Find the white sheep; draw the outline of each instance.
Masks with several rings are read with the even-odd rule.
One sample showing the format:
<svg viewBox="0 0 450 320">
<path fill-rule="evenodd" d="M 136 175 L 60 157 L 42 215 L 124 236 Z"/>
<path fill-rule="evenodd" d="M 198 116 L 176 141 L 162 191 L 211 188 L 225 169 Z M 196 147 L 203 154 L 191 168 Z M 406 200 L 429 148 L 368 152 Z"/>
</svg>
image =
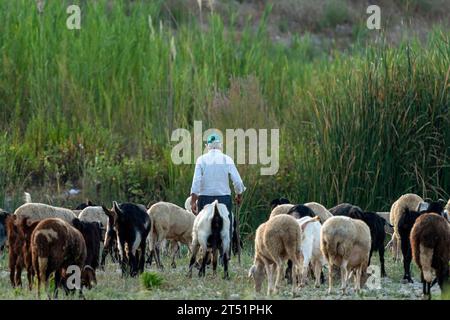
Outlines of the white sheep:
<svg viewBox="0 0 450 320">
<path fill-rule="evenodd" d="M 192 241 L 192 232 L 195 218 L 194 214 L 174 204 L 166 202 L 158 202 L 150 207 L 147 211 L 152 222 L 152 227 L 148 241 L 151 254 L 156 253 L 156 260 L 158 267 L 163 268 L 160 258 L 160 251 L 161 243 L 165 240 L 171 240 L 174 247 L 173 250 L 172 267 L 176 267 L 175 259 L 179 249 L 179 242 L 183 244 L 190 245 Z"/>
<path fill-rule="evenodd" d="M 322 267 L 327 263 L 320 249 L 320 235 L 321 227 L 320 218 L 317 216 L 313 218 L 309 217 L 304 217 L 300 219 L 296 219 L 301 229 L 301 241 L 302 265 L 301 287 L 305 285 L 309 269 L 310 262 L 313 269 L 315 278 L 315 286 L 320 287 L 320 276 L 322 271 Z"/>
<path fill-rule="evenodd" d="M 220 203 L 217 200 L 212 203 L 205 206 L 195 218 L 192 233 L 192 244 L 191 246 L 192 254 L 190 262 L 188 276 L 192 276 L 192 269 L 196 261 L 196 257 L 200 248 L 203 253 L 202 263 L 199 272 L 199 276 L 205 276 L 206 263 L 209 254 L 212 254 L 213 273 L 216 274 L 217 262 L 217 253 L 218 249 L 222 258 L 224 269 L 224 279 L 229 277 L 228 271 L 229 251 L 231 242 L 230 227 L 229 213 L 226 206 Z"/>
<path fill-rule="evenodd" d="M 14 214 L 21 217 L 28 217 L 31 221 L 35 221 L 42 220 L 48 218 L 59 218 L 71 224 L 73 220 L 77 217 L 72 210 L 64 208 L 51 206 L 46 204 L 38 203 L 26 203 L 21 206 L 17 208 Z"/>
<path fill-rule="evenodd" d="M 355 290 L 359 292 L 361 284 L 361 278 L 366 276 L 366 271 L 368 264 L 371 245 L 371 239 L 370 230 L 366 223 L 361 220 L 354 219 L 344 216 L 334 216 L 326 221 L 323 225 L 321 231 L 321 241 L 320 248 L 329 265 L 329 288 L 328 293 L 332 293 L 333 266 L 339 267 L 341 271 L 341 280 L 343 293 L 345 293 L 347 285 L 347 281 L 352 273 L 355 272 Z"/>
<path fill-rule="evenodd" d="M 394 232 L 391 240 L 386 247 L 392 247 L 394 255 L 394 260 L 398 261 L 400 257 L 400 237 L 398 229 L 398 224 L 406 208 L 411 211 L 416 211 L 421 203 L 425 201 L 421 197 L 415 194 L 409 193 L 403 195 L 397 200 L 392 204 L 389 217 L 390 223 L 394 228 Z"/>
<path fill-rule="evenodd" d="M 333 215 L 322 205 L 316 202 L 311 202 L 303 204 L 305 205 L 305 206 L 310 208 L 314 213 L 315 215 L 319 217 L 322 224 L 329 218 L 331 218 Z"/>
<path fill-rule="evenodd" d="M 249 277 L 253 277 L 255 284 L 255 291 L 259 292 L 265 275 L 267 274 L 268 282 L 267 295 L 272 293 L 276 294 L 278 290 L 283 277 L 284 264 L 287 260 L 291 260 L 293 264 L 293 279 L 297 279 L 300 265 L 301 245 L 301 229 L 295 218 L 286 214 L 282 214 L 274 217 L 259 226 L 256 232 L 255 239 L 255 251 L 254 262 L 249 271 Z M 296 288 L 295 281 L 293 281 L 292 289 L 294 294 Z M 276 273 L 275 285 L 273 281 L 274 273 Z"/>
<path fill-rule="evenodd" d="M 283 204 L 276 206 L 272 211 L 269 218 L 270 219 L 278 215 L 283 214 L 287 214 L 292 207 L 293 209 L 294 205 L 292 204 Z"/>
</svg>

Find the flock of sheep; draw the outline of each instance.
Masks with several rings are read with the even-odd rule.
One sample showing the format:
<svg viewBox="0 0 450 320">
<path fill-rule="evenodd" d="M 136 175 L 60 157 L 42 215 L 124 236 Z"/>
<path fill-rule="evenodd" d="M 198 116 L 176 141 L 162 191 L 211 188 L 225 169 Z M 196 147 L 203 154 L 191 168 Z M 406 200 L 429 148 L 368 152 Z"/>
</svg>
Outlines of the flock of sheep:
<svg viewBox="0 0 450 320">
<path fill-rule="evenodd" d="M 96 269 L 103 267 L 107 256 L 121 265 L 123 275 L 135 276 L 144 271 L 145 262 L 151 264 L 154 258 L 158 267 L 162 270 L 161 251 L 170 244 L 172 251 L 172 267 L 175 268 L 181 245 L 187 245 L 191 256 L 188 276 L 192 276 L 193 267 L 197 266 L 200 276 L 205 276 L 207 264 L 212 264 L 212 272 L 216 274 L 218 262 L 224 267 L 224 278 L 229 278 L 228 267 L 232 254 L 238 252 L 242 244 L 237 236 L 236 222 L 225 206 L 217 202 L 207 205 L 196 215 L 190 210 L 190 199 L 186 199 L 185 208 L 166 202 L 159 202 L 147 208 L 138 204 L 114 202 L 111 209 L 89 203 L 81 205 L 74 210 L 35 203 L 30 198 L 12 214 L 0 212 L 0 247 L 6 246 L 8 251 L 11 285 L 22 286 L 21 273 L 24 268 L 27 272 L 28 282 L 31 291 L 36 276 L 38 297 L 43 284 L 50 299 L 49 278 L 53 273 L 55 281 L 55 298 L 60 287 L 67 293 L 75 292 L 74 288 L 68 285 L 69 269 L 75 265 L 81 271 L 79 292 L 96 284 Z M 329 209 L 316 202 L 295 205 L 282 198 L 271 201 L 272 210 L 269 219 L 256 229 L 254 260 L 248 275 L 253 278 L 256 292 L 260 291 L 265 277 L 268 283 L 267 295 L 277 293 L 286 277 L 294 293 L 312 277 L 317 288 L 324 282 L 325 266 L 328 271 L 328 291 L 333 292 L 333 282 L 340 274 L 341 288 L 345 294 L 348 282 L 353 278 L 356 293 L 368 279 L 367 269 L 374 251 L 378 251 L 381 265 L 381 276 L 385 277 L 384 256 L 386 231 L 393 227 L 394 232 L 388 245 L 393 251 L 397 262 L 402 252 L 404 271 L 403 281 L 412 281 L 410 266 L 412 258 L 420 269 L 424 297 L 430 298 L 430 289 L 437 282 L 443 292 L 449 289 L 450 233 L 449 211 L 450 202 L 425 200 L 414 194 L 404 194 L 392 205 L 388 221 L 377 213 L 364 211 L 359 207 L 345 203 Z"/>
</svg>

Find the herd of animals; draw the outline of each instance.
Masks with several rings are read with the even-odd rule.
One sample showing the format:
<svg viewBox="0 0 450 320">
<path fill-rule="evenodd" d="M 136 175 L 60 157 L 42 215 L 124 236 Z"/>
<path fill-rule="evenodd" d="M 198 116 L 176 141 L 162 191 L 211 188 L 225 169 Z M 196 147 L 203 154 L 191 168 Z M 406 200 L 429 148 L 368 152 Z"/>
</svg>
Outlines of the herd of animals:
<svg viewBox="0 0 450 320">
<path fill-rule="evenodd" d="M 192 270 L 196 265 L 200 277 L 205 276 L 207 264 L 211 264 L 214 276 L 219 262 L 223 266 L 225 279 L 229 277 L 228 267 L 232 254 L 236 254 L 242 246 L 236 231 L 236 222 L 225 206 L 216 201 L 206 206 L 196 216 L 191 210 L 189 197 L 184 208 L 168 202 L 158 202 L 148 207 L 138 204 L 113 202 L 112 209 L 86 202 L 73 209 L 60 208 L 40 203 L 33 203 L 27 193 L 25 203 L 12 214 L 0 209 L 0 249 L 8 251 L 10 282 L 13 287 L 22 286 L 21 270 L 26 269 L 29 289 L 33 289 L 34 278 L 37 278 L 37 294 L 39 298 L 42 285 L 50 299 L 49 280 L 52 274 L 55 282 L 53 297 L 57 297 L 59 287 L 69 294 L 77 291 L 67 285 L 69 266 L 77 266 L 81 272 L 81 286 L 77 288 L 81 297 L 83 288 L 89 289 L 97 283 L 96 270 L 104 267 L 106 258 L 110 255 L 112 262 L 120 264 L 122 275 L 134 277 L 143 272 L 146 263 L 151 265 L 154 258 L 159 269 L 164 269 L 161 259 L 161 251 L 171 247 L 172 267 L 175 268 L 181 245 L 188 246 L 191 257 L 187 276 L 192 276 Z M 340 276 L 341 290 L 345 293 L 349 281 L 353 279 L 355 292 L 359 291 L 368 277 L 367 269 L 374 251 L 378 252 L 381 266 L 381 276 L 386 277 L 384 258 L 386 234 L 393 230 L 391 239 L 386 247 L 391 248 L 397 263 L 403 255 L 404 282 L 411 282 L 411 261 L 415 262 L 420 270 L 424 298 L 431 298 L 431 287 L 437 282 L 442 293 L 450 289 L 449 271 L 450 253 L 450 201 L 423 199 L 418 195 L 409 193 L 401 196 L 392 206 L 388 218 L 374 212 L 367 212 L 352 204 L 343 203 L 329 209 L 318 203 L 291 204 L 286 198 L 274 199 L 271 203 L 271 212 L 268 220 L 258 227 L 255 234 L 254 259 L 248 275 L 253 278 L 256 292 L 260 292 L 263 281 L 267 278 L 267 295 L 276 294 L 285 279 L 291 285 L 294 293 L 311 278 L 317 288 L 324 282 L 326 269 L 328 274 L 328 293 L 333 291 L 333 281 Z"/>
</svg>

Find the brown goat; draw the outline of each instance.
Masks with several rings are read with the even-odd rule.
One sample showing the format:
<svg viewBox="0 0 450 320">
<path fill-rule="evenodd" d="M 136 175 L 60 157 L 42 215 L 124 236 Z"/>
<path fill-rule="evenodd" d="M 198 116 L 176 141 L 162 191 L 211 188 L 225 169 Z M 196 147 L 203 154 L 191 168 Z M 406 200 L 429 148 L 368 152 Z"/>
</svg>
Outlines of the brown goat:
<svg viewBox="0 0 450 320">
<path fill-rule="evenodd" d="M 33 279 L 34 273 L 32 265 L 31 250 L 30 245 L 31 247 L 31 237 L 32 233 L 39 222 L 37 221 L 31 221 L 26 217 L 25 217 L 17 221 L 18 225 L 19 234 L 21 239 L 21 243 L 22 247 L 21 248 L 22 260 L 27 271 L 27 276 L 29 289 L 32 290 Z"/>
<path fill-rule="evenodd" d="M 32 262 L 34 271 L 38 281 L 38 297 L 40 297 L 40 287 L 43 282 L 48 296 L 50 298 L 48 290 L 49 282 L 49 277 L 53 272 L 55 275 L 55 290 L 54 294 L 56 298 L 58 287 L 63 286 L 67 293 L 67 287 L 63 281 L 66 276 L 66 271 L 69 266 L 77 266 L 82 273 L 82 277 L 84 278 L 83 274 L 88 270 L 84 268 L 87 252 L 86 245 L 82 233 L 63 220 L 56 218 L 49 218 L 39 222 L 32 234 L 31 239 Z M 82 294 L 80 286 L 80 294 Z"/>
<path fill-rule="evenodd" d="M 33 279 L 33 273 L 31 261 L 31 255 L 30 246 L 31 234 L 38 222 L 30 222 L 28 217 L 21 218 L 12 214 L 6 221 L 9 247 L 9 257 L 10 279 L 13 287 L 20 286 L 22 285 L 21 280 L 21 273 L 23 268 L 26 268 L 29 288 L 31 291 Z"/>
<path fill-rule="evenodd" d="M 423 286 L 423 293 L 425 298 L 431 299 L 431 287 L 433 282 L 438 282 L 442 293 L 449 289 L 450 283 L 449 279 L 450 243 L 450 225 L 444 217 L 434 213 L 428 213 L 420 216 L 417 219 L 412 229 L 410 237 L 413 258 L 415 262 L 421 270 L 421 278 Z M 433 270 L 437 278 L 433 281 Z"/>
<path fill-rule="evenodd" d="M 18 218 L 14 215 L 11 215 L 6 218 L 6 227 L 8 246 L 8 257 L 10 273 L 10 282 L 13 287 L 21 286 L 21 273 L 24 266 L 24 263 L 22 255 L 22 248 L 23 240 L 21 237 L 18 226 L 16 222 Z"/>
</svg>

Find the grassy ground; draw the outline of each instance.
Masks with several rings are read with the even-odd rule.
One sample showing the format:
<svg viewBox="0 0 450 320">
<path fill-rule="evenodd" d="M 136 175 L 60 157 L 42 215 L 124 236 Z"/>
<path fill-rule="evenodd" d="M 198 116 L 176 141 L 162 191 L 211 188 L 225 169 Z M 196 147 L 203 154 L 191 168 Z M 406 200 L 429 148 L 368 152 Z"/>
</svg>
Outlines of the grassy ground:
<svg viewBox="0 0 450 320">
<path fill-rule="evenodd" d="M 248 270 L 252 264 L 252 256 L 245 251 L 242 261 L 242 265 L 238 266 L 237 259 L 233 258 L 231 265 L 230 280 L 222 280 L 222 269 L 218 268 L 218 275 L 214 278 L 209 268 L 205 279 L 199 279 L 194 271 L 192 279 L 186 277 L 188 262 L 188 256 L 178 260 L 178 265 L 176 269 L 170 268 L 170 261 L 167 257 L 162 260 L 166 268 L 161 274 L 164 280 L 160 287 L 150 290 L 145 290 L 141 283 L 139 278 L 122 278 L 118 265 L 108 262 L 104 272 L 100 271 L 97 274 L 98 285 L 90 291 L 85 291 L 85 297 L 90 300 L 107 299 L 230 299 L 268 299 L 265 295 L 255 295 L 253 285 L 253 280 L 247 277 Z M 381 290 L 371 290 L 364 288 L 359 296 L 351 291 L 345 296 L 336 290 L 332 295 L 327 295 L 327 285 L 323 285 L 317 290 L 312 283 L 301 289 L 295 299 L 405 299 L 421 299 L 421 285 L 418 278 L 419 273 L 415 265 L 413 265 L 413 275 L 415 282 L 411 284 L 401 284 L 400 280 L 403 274 L 402 263 L 394 263 L 391 254 L 386 253 L 386 270 L 389 278 L 381 279 Z M 12 289 L 9 282 L 6 260 L 3 256 L 1 261 L 0 276 L 0 299 L 36 299 L 36 291 L 30 292 L 26 289 Z M 284 286 L 278 295 L 270 297 L 274 299 L 293 299 L 290 286 Z M 436 285 L 432 291 L 434 299 L 440 299 L 439 290 Z M 379 265 L 378 256 L 374 256 L 373 264 Z M 154 266 L 146 271 L 158 272 Z M 265 293 L 266 288 L 264 284 L 262 292 Z M 68 299 L 63 294 L 60 298 Z"/>
</svg>

